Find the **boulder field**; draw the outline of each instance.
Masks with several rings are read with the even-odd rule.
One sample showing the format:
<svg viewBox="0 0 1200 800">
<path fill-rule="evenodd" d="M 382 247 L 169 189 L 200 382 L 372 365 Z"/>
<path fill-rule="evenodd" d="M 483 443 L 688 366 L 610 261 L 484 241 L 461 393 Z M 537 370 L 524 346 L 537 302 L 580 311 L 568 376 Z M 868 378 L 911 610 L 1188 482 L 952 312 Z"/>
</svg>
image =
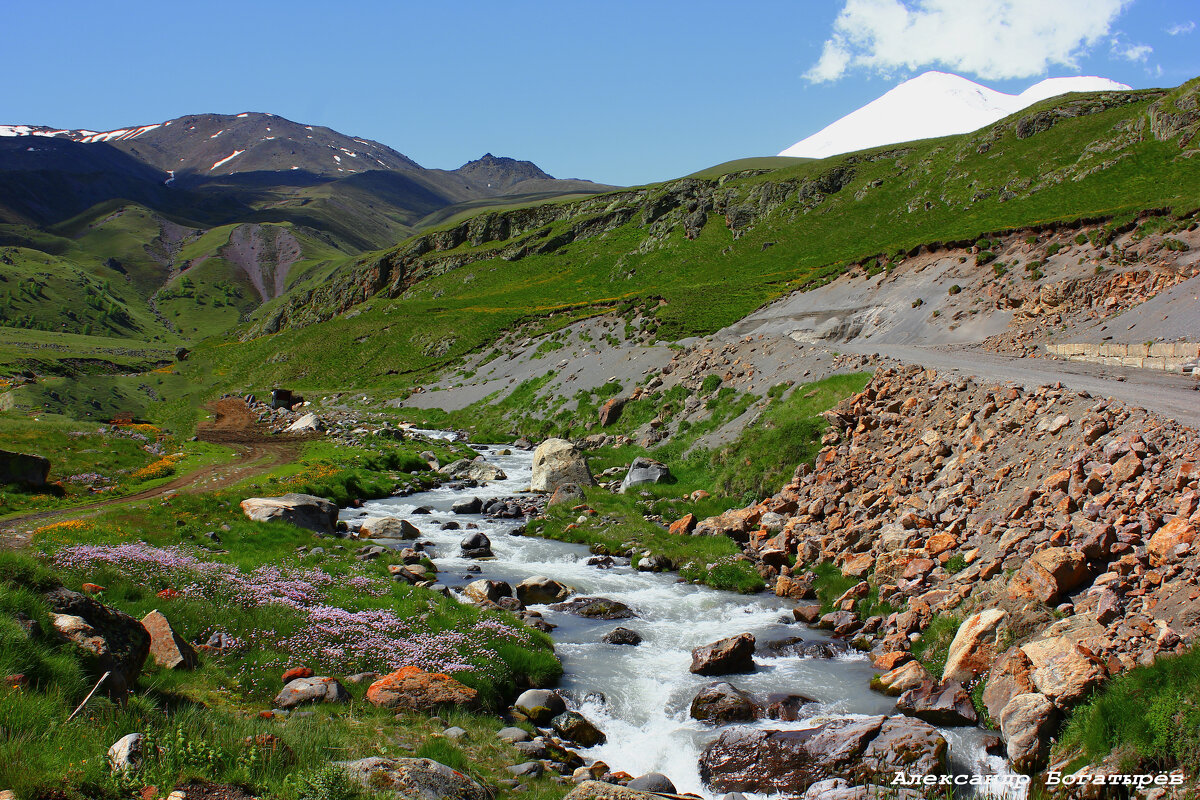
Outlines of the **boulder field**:
<svg viewBox="0 0 1200 800">
<path fill-rule="evenodd" d="M 803 464 L 788 484 L 767 500 L 695 523 L 690 534 L 734 537 L 777 595 L 800 602 L 812 599 L 815 577 L 807 568 L 826 561 L 858 581 L 818 623 L 871 653 L 883 671 L 875 688 L 901 696 L 901 709 L 940 724 L 973 720 L 967 692 L 984 682 L 983 703 L 1002 733 L 1011 761 L 1028 773 L 1045 767 L 1049 742 L 1067 712 L 1113 675 L 1183 649 L 1200 633 L 1200 562 L 1195 543 L 1200 524 L 1200 434 L 1172 420 L 1055 385 L 1031 389 L 987 385 L 913 366 L 878 369 L 865 389 L 824 414 L 831 424 L 813 468 Z M 941 675 L 931 675 L 908 656 L 913 644 L 938 618 L 960 621 Z M 864 618 L 858 612 L 872 590 L 898 612 Z M 812 605 L 801 605 L 796 618 L 804 618 Z"/>
</svg>

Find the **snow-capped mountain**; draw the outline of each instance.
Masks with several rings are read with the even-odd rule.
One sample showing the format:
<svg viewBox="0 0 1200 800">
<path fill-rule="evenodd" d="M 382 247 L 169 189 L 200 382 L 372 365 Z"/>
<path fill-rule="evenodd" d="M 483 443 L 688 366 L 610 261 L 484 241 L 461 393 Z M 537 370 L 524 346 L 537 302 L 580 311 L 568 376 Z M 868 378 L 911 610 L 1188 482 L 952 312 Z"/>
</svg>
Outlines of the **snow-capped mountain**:
<svg viewBox="0 0 1200 800">
<path fill-rule="evenodd" d="M 999 92 L 957 75 L 934 71 L 930 71 L 902 83 L 875 100 L 780 152 L 779 156 L 820 158 L 890 144 L 971 132 L 1043 100 L 1065 93 L 1131 89 L 1126 85 L 1102 77 L 1086 76 L 1046 79 L 1015 95 Z"/>
</svg>

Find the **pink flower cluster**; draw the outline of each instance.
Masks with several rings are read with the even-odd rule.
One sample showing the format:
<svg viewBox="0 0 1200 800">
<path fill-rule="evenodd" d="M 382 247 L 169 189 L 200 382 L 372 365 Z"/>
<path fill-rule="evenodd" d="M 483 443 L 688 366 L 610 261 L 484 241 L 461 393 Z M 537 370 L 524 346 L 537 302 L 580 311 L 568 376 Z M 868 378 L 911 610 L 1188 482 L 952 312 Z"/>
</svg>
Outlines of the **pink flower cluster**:
<svg viewBox="0 0 1200 800">
<path fill-rule="evenodd" d="M 500 657 L 487 643 L 497 639 L 530 642 L 528 633 L 497 620 L 482 617 L 456 629 L 431 632 L 423 618 L 403 617 L 388 608 L 347 609 L 327 603 L 326 589 L 334 583 L 334 577 L 317 568 L 303 569 L 263 565 L 247 573 L 230 564 L 204 560 L 179 547 L 158 548 L 141 543 L 115 545 L 74 545 L 59 550 L 52 559 L 59 568 L 82 573 L 101 567 L 111 567 L 130 580 L 152 587 L 166 582 L 187 599 L 207 601 L 217 607 L 251 608 L 266 605 L 282 606 L 303 614 L 304 623 L 289 634 L 270 630 L 239 631 L 248 644 L 278 650 L 327 670 L 370 669 L 387 672 L 410 664 L 432 672 L 480 671 L 491 674 Z M 388 582 L 360 574 L 347 578 L 342 584 L 374 597 L 386 596 L 390 591 Z"/>
</svg>

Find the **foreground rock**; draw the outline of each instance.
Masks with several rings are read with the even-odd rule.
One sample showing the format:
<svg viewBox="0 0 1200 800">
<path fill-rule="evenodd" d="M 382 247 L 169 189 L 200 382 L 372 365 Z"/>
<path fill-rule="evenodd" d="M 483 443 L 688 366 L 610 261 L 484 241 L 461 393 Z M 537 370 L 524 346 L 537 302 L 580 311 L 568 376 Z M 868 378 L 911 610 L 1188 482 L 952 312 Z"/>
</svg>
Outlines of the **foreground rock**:
<svg viewBox="0 0 1200 800">
<path fill-rule="evenodd" d="M 366 699 L 375 706 L 399 710 L 429 712 L 442 707 L 449 706 L 470 709 L 476 706 L 477 691 L 445 675 L 426 672 L 410 665 L 382 677 L 371 684 L 366 693 Z"/>
<path fill-rule="evenodd" d="M 305 413 L 289 426 L 284 429 L 284 433 L 312 433 L 324 431 L 325 426 L 321 419 L 314 413 Z"/>
<path fill-rule="evenodd" d="M 1034 693 L 1016 695 L 1005 707 L 999 718 L 1000 729 L 1006 744 L 1007 754 L 1014 770 L 1029 774 L 1036 772 L 1045 767 L 1048 759 L 1050 737 L 1054 733 L 1058 719 L 1058 712 L 1053 703 L 1043 695 Z"/>
<path fill-rule="evenodd" d="M 107 752 L 107 760 L 110 767 L 114 772 L 120 773 L 135 772 L 141 768 L 143 761 L 145 745 L 145 736 L 141 733 L 132 733 L 124 736 L 112 745 Z"/>
<path fill-rule="evenodd" d="M 904 692 L 897 701 L 897 709 L 906 715 L 913 716 L 935 725 L 945 727 L 977 724 L 978 718 L 970 697 L 961 684 L 956 681 L 945 681 L 939 684 L 928 682 Z"/>
<path fill-rule="evenodd" d="M 433 760 L 420 758 L 389 758 L 371 757 L 349 762 L 337 762 L 347 775 L 367 789 L 375 791 L 388 790 L 412 800 L 488 800 L 489 794 L 483 787 L 471 778 L 447 766 Z"/>
<path fill-rule="evenodd" d="M 752 634 L 744 633 L 692 649 L 692 663 L 689 672 L 702 675 L 713 676 L 737 673 L 752 672 L 755 668 L 753 657 L 755 646 L 755 639 Z"/>
<path fill-rule="evenodd" d="M 326 499 L 310 495 L 290 493 L 279 497 L 255 497 L 244 500 L 239 504 L 246 516 L 253 521 L 262 522 L 286 522 L 322 534 L 333 534 L 337 522 L 338 508 L 335 504 Z"/>
<path fill-rule="evenodd" d="M 591 722 L 578 712 L 567 711 L 552 718 L 551 725 L 555 732 L 560 736 L 576 743 L 583 747 L 591 747 L 603 743 L 607 740 L 605 734 Z"/>
<path fill-rule="evenodd" d="M 514 704 L 514 709 L 522 714 L 535 724 L 544 725 L 566 710 L 565 702 L 562 697 L 552 690 L 538 689 L 531 689 L 522 693 Z"/>
<path fill-rule="evenodd" d="M 736 722 L 751 721 L 763 716 L 763 709 L 745 692 L 726 682 L 716 682 L 703 687 L 695 696 L 691 703 L 689 713 L 692 718 L 707 722 L 721 724 Z"/>
<path fill-rule="evenodd" d="M 531 487 L 534 491 L 553 492 L 563 484 L 576 484 L 580 486 L 594 486 L 595 482 L 583 454 L 570 442 L 562 439 L 552 438 L 541 443 L 534 452 L 532 471 Z"/>
<path fill-rule="evenodd" d="M 150 652 L 151 636 L 138 620 L 84 595 L 60 587 L 46 594 L 46 598 L 52 610 L 51 621 L 54 630 L 62 637 L 92 655 L 99 674 L 112 673 L 102 690 L 114 699 L 122 701 L 137 679 Z"/>
<path fill-rule="evenodd" d="M 637 615 L 628 605 L 608 598 L 592 597 L 580 597 L 569 601 L 549 606 L 554 610 L 594 619 L 611 620 L 631 618 Z"/>
<path fill-rule="evenodd" d="M 347 703 L 352 698 L 339 681 L 330 677 L 315 676 L 296 679 L 288 683 L 276 697 L 274 703 L 278 708 L 289 710 L 302 705 L 326 703 Z"/>
<path fill-rule="evenodd" d="M 713 791 L 800 795 L 818 781 L 830 778 L 843 778 L 853 783 L 888 783 L 897 771 L 920 776 L 945 774 L 947 767 L 947 742 L 930 724 L 909 718 L 876 716 L 853 720 L 841 719 L 828 722 L 811 729 L 798 731 L 756 730 L 737 728 L 726 731 L 703 751 L 700 760 L 701 778 Z"/>
<path fill-rule="evenodd" d="M 419 529 L 406 520 L 395 517 L 384 517 L 380 518 L 370 518 L 362 522 L 360 529 L 362 538 L 402 540 L 413 540 L 418 538 L 422 535 Z"/>
<path fill-rule="evenodd" d="M 662 800 L 659 796 L 649 792 L 615 784 L 591 780 L 587 780 L 581 783 L 565 796 L 563 800 Z"/>
<path fill-rule="evenodd" d="M 566 586 L 547 577 L 538 575 L 527 578 L 519 582 L 515 588 L 516 597 L 524 605 L 547 604 L 562 602 L 571 594 L 571 590 Z"/>
<path fill-rule="evenodd" d="M 963 622 L 950 646 L 946 663 L 943 669 L 943 678 L 960 682 L 969 681 L 988 670 L 998 654 L 998 645 L 1004 628 L 1003 624 L 1007 618 L 1007 613 L 1001 609 L 989 609 L 971 616 Z"/>
<path fill-rule="evenodd" d="M 0 485 L 15 484 L 35 488 L 44 486 L 48 478 L 51 464 L 49 460 L 39 456 L 14 452 L 0 449 Z"/>
<path fill-rule="evenodd" d="M 672 482 L 674 479 L 668 467 L 660 462 L 644 457 L 639 457 L 634 459 L 620 487 L 620 492 L 624 493 L 636 487 L 647 485 Z"/>
<path fill-rule="evenodd" d="M 167 669 L 194 669 L 198 664 L 198 658 L 195 650 L 189 643 L 177 634 L 165 616 L 157 610 L 153 610 L 142 619 L 141 623 L 151 637 L 150 653 L 156 663 Z"/>
</svg>

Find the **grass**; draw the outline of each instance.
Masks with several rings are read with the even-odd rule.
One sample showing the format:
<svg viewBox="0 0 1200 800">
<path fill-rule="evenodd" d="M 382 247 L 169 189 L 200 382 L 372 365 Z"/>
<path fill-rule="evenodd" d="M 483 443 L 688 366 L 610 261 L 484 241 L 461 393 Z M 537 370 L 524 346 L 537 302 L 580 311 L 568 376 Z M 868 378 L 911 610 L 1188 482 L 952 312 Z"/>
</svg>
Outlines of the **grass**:
<svg viewBox="0 0 1200 800">
<path fill-rule="evenodd" d="M 919 639 L 912 644 L 911 651 L 914 657 L 923 664 L 932 675 L 941 675 L 945 665 L 950 647 L 962 621 L 959 617 L 951 615 L 939 615 L 932 618 L 928 626 L 922 631 Z"/>
<path fill-rule="evenodd" d="M 117 509 L 93 520 L 48 525 L 36 533 L 38 557 L 0 552 L 0 674 L 26 674 L 26 688 L 0 691 L 0 784 L 24 797 L 113 798 L 133 796 L 147 785 L 174 786 L 193 777 L 244 785 L 259 794 L 298 800 L 331 791 L 330 761 L 374 755 L 434 757 L 492 784 L 515 755 L 494 737 L 503 720 L 490 714 L 524 686 L 552 684 L 562 672 L 549 639 L 502 612 L 487 612 L 390 579 L 385 560 L 359 563 L 352 554 L 291 525 L 250 522 L 236 506 L 244 490 L 194 496 L 182 495 L 138 508 Z M 125 708 L 94 698 L 84 715 L 68 725 L 63 722 L 97 677 L 81 653 L 46 634 L 27 637 L 11 617 L 15 610 L 44 621 L 47 611 L 41 592 L 60 583 L 77 590 L 86 581 L 104 587 L 97 599 L 137 617 L 159 608 L 184 640 L 202 642 L 219 629 L 242 644 L 231 652 L 202 654 L 201 667 L 191 672 L 167 671 L 148 662 L 134 697 Z M 342 707 L 315 707 L 313 719 L 266 719 L 258 716 L 282 687 L 281 672 L 297 663 L 336 676 L 365 670 L 387 672 L 406 662 L 446 672 L 481 692 L 483 711 L 443 713 L 444 723 L 419 714 L 394 715 L 363 702 L 364 686 L 349 686 L 353 701 Z M 301 462 L 258 481 L 273 491 L 312 489 L 348 490 L 374 476 L 398 477 L 391 470 L 416 467 L 415 451 L 427 445 L 387 442 L 340 453 L 326 442 L 312 442 Z M 134 731 L 144 732 L 155 745 L 144 769 L 127 779 L 111 774 L 103 753 L 117 738 Z M 558 798 L 564 792 L 546 777 L 529 783 L 534 798 Z M 437 734 L 448 723 L 466 728 L 468 739 L 452 745 Z M 286 747 L 277 750 L 254 742 L 264 734 L 278 736 Z M 324 545 L 325 555 L 300 555 L 298 545 Z M 453 445 L 434 445 L 441 458 L 453 457 Z M 428 467 L 406 479 L 429 482 Z M 335 626 L 313 622 L 332 615 Z M 217 531 L 219 544 L 204 536 Z"/>
<path fill-rule="evenodd" d="M 1180 655 L 1159 657 L 1152 666 L 1139 666 L 1111 680 L 1086 703 L 1073 711 L 1060 738 L 1059 750 L 1064 754 L 1081 753 L 1094 763 L 1116 752 L 1120 757 L 1121 767 L 1134 771 L 1166 771 L 1180 768 L 1190 775 L 1200 769 L 1200 706 L 1196 703 L 1200 692 L 1200 650 L 1192 649 Z"/>
</svg>

